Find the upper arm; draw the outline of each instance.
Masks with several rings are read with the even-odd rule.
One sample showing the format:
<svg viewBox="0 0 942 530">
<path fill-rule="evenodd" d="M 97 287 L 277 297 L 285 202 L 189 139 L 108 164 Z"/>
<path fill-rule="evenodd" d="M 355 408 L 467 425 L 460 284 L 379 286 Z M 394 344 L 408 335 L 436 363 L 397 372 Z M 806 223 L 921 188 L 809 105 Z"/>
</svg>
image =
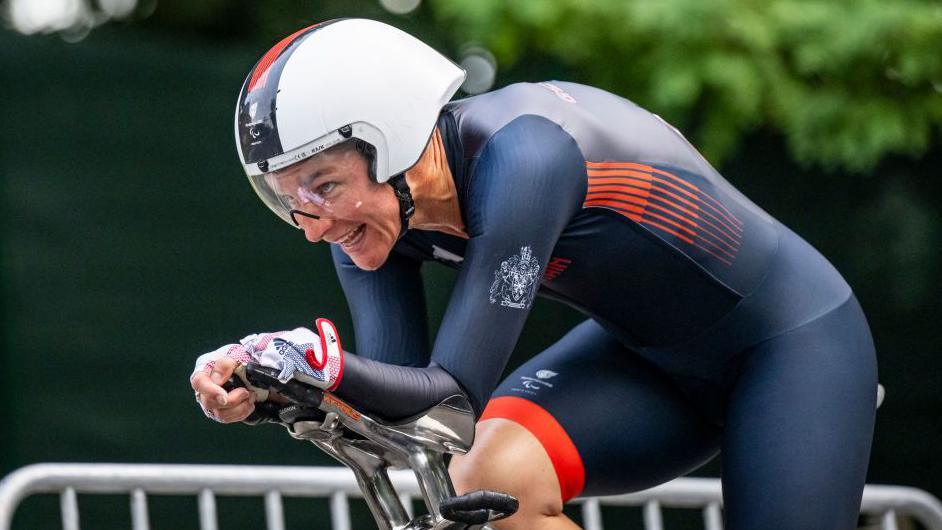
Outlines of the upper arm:
<svg viewBox="0 0 942 530">
<path fill-rule="evenodd" d="M 393 251 L 383 266 L 374 271 L 360 270 L 337 245 L 330 245 L 336 270 L 348 302 L 354 323 L 357 354 L 364 357 L 394 364 L 409 366 L 426 366 L 429 358 L 429 348 L 428 333 L 423 285 L 420 270 L 421 262 L 401 255 Z"/>
<path fill-rule="evenodd" d="M 469 238 L 463 264 L 433 350 L 433 360 L 450 372 L 469 391 L 478 411 L 495 387 L 522 329 L 552 250 L 564 228 L 582 205 L 586 186 L 584 158 L 573 138 L 554 122 L 535 116 L 523 116 L 513 121 L 492 136 L 473 170 L 465 206 Z"/>
</svg>

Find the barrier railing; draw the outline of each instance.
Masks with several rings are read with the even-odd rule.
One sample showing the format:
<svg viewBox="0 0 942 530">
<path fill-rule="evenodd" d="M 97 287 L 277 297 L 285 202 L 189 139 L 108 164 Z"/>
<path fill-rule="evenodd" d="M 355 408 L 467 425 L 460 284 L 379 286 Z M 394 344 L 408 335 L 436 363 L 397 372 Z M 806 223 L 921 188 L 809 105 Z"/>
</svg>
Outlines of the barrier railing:
<svg viewBox="0 0 942 530">
<path fill-rule="evenodd" d="M 132 530 L 150 530 L 147 500 L 149 495 L 195 495 L 198 499 L 198 510 L 201 530 L 218 530 L 215 496 L 259 496 L 264 498 L 267 526 L 269 530 L 285 530 L 282 497 L 313 497 L 330 499 L 332 530 L 351 530 L 348 497 L 358 497 L 360 492 L 353 474 L 345 467 L 323 467 L 123 464 L 35 464 L 17 470 L 0 481 L 0 530 L 10 530 L 14 513 L 23 499 L 34 494 L 59 494 L 63 530 L 80 530 L 77 494 L 129 494 Z M 640 507 L 646 530 L 663 530 L 662 508 L 701 509 L 705 530 L 722 530 L 722 504 L 720 481 L 715 479 L 681 478 L 651 489 L 626 495 L 577 499 L 581 505 L 583 525 L 586 530 L 602 530 L 601 506 L 623 506 Z M 867 485 L 864 491 L 861 512 L 879 517 L 881 530 L 897 530 L 897 515 L 910 517 L 929 530 L 942 530 L 942 502 L 923 490 L 899 486 Z M 411 471 L 392 471 L 390 475 L 407 508 L 422 495 Z"/>
</svg>

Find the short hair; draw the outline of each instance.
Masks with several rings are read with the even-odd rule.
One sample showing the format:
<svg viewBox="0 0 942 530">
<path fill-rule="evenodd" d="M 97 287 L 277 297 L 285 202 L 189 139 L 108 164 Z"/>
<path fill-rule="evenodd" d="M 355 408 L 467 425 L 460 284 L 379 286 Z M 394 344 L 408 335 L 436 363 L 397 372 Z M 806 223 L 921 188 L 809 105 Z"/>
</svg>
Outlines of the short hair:
<svg viewBox="0 0 942 530">
<path fill-rule="evenodd" d="M 375 147 L 365 141 L 358 138 L 351 138 L 331 147 L 323 152 L 333 152 L 338 153 L 350 150 L 355 149 L 357 153 L 361 155 L 367 163 L 369 178 L 376 183 L 376 151 Z"/>
</svg>

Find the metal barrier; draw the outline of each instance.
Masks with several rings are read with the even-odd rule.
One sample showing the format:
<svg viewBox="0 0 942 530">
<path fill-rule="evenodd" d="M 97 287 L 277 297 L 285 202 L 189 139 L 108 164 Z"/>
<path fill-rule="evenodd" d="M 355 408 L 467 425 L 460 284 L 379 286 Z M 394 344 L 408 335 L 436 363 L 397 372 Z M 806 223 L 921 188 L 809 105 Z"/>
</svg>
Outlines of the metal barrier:
<svg viewBox="0 0 942 530">
<path fill-rule="evenodd" d="M 147 502 L 148 495 L 197 495 L 201 530 L 218 530 L 215 496 L 263 496 L 268 530 L 285 530 L 282 496 L 329 498 L 333 530 L 351 530 L 348 497 L 358 497 L 360 492 L 353 475 L 346 467 L 311 467 L 115 464 L 35 464 L 16 470 L 0 482 L 0 530 L 9 530 L 15 510 L 25 497 L 35 494 L 59 493 L 63 530 L 79 530 L 79 512 L 77 494 L 129 494 L 132 530 L 150 530 Z M 646 530 L 663 530 L 662 508 L 701 509 L 705 530 L 722 530 L 720 481 L 715 479 L 681 478 L 648 490 L 626 495 L 580 499 L 584 529 L 602 530 L 601 506 L 640 506 Z M 881 530 L 897 530 L 897 515 L 910 516 L 929 530 L 942 530 L 942 502 L 923 490 L 896 486 L 868 485 L 864 491 L 861 512 L 879 516 Z M 422 495 L 411 471 L 394 471 L 390 475 L 406 506 Z"/>
</svg>

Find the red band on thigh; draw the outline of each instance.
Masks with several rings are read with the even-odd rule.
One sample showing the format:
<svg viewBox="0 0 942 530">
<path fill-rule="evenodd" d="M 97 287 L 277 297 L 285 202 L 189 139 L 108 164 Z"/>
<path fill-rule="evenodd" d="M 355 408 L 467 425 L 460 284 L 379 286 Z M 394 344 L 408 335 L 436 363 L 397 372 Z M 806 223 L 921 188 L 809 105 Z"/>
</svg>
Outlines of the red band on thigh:
<svg viewBox="0 0 942 530">
<path fill-rule="evenodd" d="M 563 503 L 575 497 L 584 489 L 585 473 L 583 463 L 576 447 L 564 429 L 549 412 L 529 400 L 512 396 L 502 396 L 491 400 L 486 407 L 480 421 L 497 418 L 508 419 L 522 426 L 537 438 L 547 453 L 554 467 L 559 482 Z"/>
</svg>

